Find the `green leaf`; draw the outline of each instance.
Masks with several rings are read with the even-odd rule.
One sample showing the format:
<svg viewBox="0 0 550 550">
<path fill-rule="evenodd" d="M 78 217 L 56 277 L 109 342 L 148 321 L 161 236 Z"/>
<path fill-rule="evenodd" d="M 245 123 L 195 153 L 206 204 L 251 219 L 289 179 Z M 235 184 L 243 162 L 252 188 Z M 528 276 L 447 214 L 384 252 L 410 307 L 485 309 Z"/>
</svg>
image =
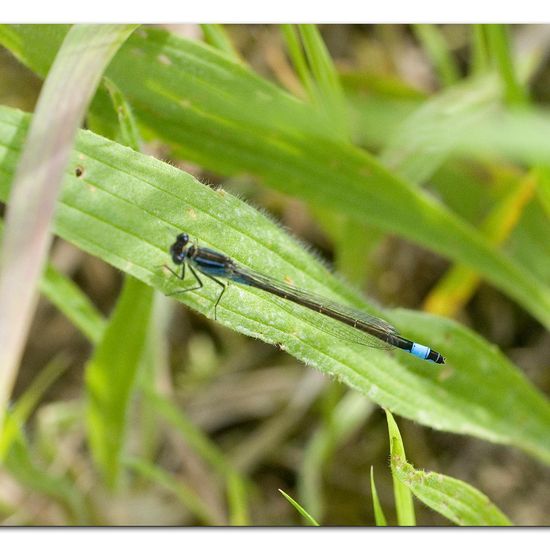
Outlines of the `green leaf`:
<svg viewBox="0 0 550 550">
<path fill-rule="evenodd" d="M 465 482 L 434 472 L 426 472 L 416 469 L 402 457 L 392 455 L 392 470 L 402 483 L 406 485 L 418 499 L 431 508 L 456 524 L 464 526 L 505 526 L 512 525 L 509 519 L 481 492 Z"/>
<path fill-rule="evenodd" d="M 496 442 L 514 445 L 550 462 L 550 442 L 547 436 L 550 419 L 550 404 L 497 349 L 455 322 L 403 310 L 381 312 L 368 304 L 336 278 L 274 223 L 249 206 L 223 191 L 215 191 L 199 183 L 191 176 L 173 167 L 83 130 L 80 135 L 57 210 L 56 233 L 77 246 L 165 293 L 181 290 L 181 283 L 160 267 L 169 261 L 168 249 L 178 232 L 185 231 L 202 244 L 220 250 L 247 267 L 283 280 L 292 280 L 295 285 L 360 308 L 388 319 L 406 336 L 435 348 L 447 357 L 449 363 L 442 369 L 397 351 L 392 354 L 378 349 L 350 346 L 323 330 L 317 314 L 284 304 L 278 299 L 260 291 L 234 284 L 230 286 L 218 308 L 218 322 L 246 334 L 271 343 L 278 343 L 292 355 L 324 372 L 336 377 L 381 405 L 401 415 L 438 429 L 473 435 Z M 10 180 L 29 118 L 13 110 L 2 108 L 0 114 L 0 198 L 7 198 Z M 219 290 L 207 280 L 204 289 L 175 297 L 195 310 L 210 316 Z M 75 176 L 75 166 L 84 167 L 84 175 Z"/>
<path fill-rule="evenodd" d="M 400 526 L 412 526 L 416 525 L 415 513 L 411 491 L 406 484 L 404 484 L 394 471 L 392 466 L 392 473 L 394 485 L 394 493 L 398 522 Z M 394 460 L 406 461 L 405 451 L 399 430 L 395 421 L 391 413 L 386 409 L 386 415 L 387 419 L 390 444 L 390 453 L 393 466 Z"/>
<path fill-rule="evenodd" d="M 299 504 L 287 494 L 279 488 L 279 491 L 287 500 L 306 520 L 310 525 L 315 526 L 319 526 L 319 523 Z"/>
<path fill-rule="evenodd" d="M 493 248 L 477 231 L 428 195 L 394 174 L 366 152 L 336 137 L 326 118 L 311 106 L 298 101 L 244 67 L 205 45 L 176 37 L 158 29 L 139 29 L 126 43 L 110 65 L 107 73 L 130 101 L 140 122 L 151 134 L 172 145 L 174 154 L 224 174 L 251 173 L 274 188 L 404 237 L 474 269 L 486 279 L 515 299 L 546 325 L 550 327 L 550 290 L 520 265 Z M 21 58 L 34 59 L 27 50 L 51 37 L 38 27 L 10 28 L 6 32 L 0 27 L 0 41 L 16 48 Z M 107 117 L 105 104 L 97 100 L 94 112 Z M 15 33 L 20 43 L 4 37 Z"/>
<path fill-rule="evenodd" d="M 152 301 L 152 289 L 129 276 L 125 281 L 122 293 L 103 336 L 86 368 L 86 387 L 88 398 L 86 416 L 89 444 L 95 460 L 110 488 L 116 488 L 120 474 L 120 458 L 129 419 L 128 415 L 138 369 L 145 344 Z"/>
<path fill-rule="evenodd" d="M 387 521 L 380 503 L 374 480 L 374 475 L 373 468 L 371 465 L 370 476 L 371 488 L 375 518 L 376 526 L 387 526 Z"/>
</svg>

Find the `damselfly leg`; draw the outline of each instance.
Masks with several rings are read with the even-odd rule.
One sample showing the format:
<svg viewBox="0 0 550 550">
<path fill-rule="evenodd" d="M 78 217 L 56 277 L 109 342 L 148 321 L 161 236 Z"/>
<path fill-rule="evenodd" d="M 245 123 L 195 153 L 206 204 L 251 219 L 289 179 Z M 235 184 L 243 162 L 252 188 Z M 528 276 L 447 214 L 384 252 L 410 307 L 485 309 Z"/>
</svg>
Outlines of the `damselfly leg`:
<svg viewBox="0 0 550 550">
<path fill-rule="evenodd" d="M 217 320 L 217 307 L 228 285 L 225 284 L 220 281 L 214 277 L 206 273 L 202 273 L 210 279 L 215 282 L 220 286 L 222 287 L 222 289 L 214 305 L 214 320 Z M 192 269 L 191 265 L 190 267 L 189 265 L 190 269 Z"/>
<path fill-rule="evenodd" d="M 172 269 L 168 266 L 163 266 L 166 268 L 175 276 L 179 279 L 183 281 L 185 277 L 185 273 L 186 265 L 188 265 L 190 271 L 194 277 L 197 284 L 194 286 L 169 293 L 167 296 L 172 296 L 189 292 L 190 291 L 198 290 L 202 289 L 204 285 L 193 266 L 184 262 L 182 265 L 181 274 Z M 217 320 L 217 307 L 227 287 L 228 286 L 214 277 L 206 273 L 202 274 L 218 284 L 222 289 L 217 298 L 214 305 L 214 320 Z"/>
<path fill-rule="evenodd" d="M 198 276 L 196 272 L 190 264 L 189 268 L 198 285 L 187 288 L 169 293 L 167 296 L 172 296 L 185 293 L 190 291 L 202 289 L 203 285 L 201 280 Z M 181 275 L 172 269 L 168 266 L 164 266 L 174 275 L 179 279 L 183 281 L 185 277 L 185 269 L 186 265 L 184 262 L 182 265 Z"/>
</svg>

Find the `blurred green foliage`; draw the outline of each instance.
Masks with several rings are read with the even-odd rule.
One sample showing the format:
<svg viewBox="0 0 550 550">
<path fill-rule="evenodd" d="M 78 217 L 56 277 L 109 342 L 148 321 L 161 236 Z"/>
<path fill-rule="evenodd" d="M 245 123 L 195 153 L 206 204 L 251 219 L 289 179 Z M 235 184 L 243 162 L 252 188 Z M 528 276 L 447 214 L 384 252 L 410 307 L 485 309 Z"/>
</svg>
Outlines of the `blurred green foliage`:
<svg viewBox="0 0 550 550">
<path fill-rule="evenodd" d="M 547 464 L 550 459 L 548 399 L 520 371 L 524 358 L 541 370 L 549 361 L 540 324 L 550 326 L 549 193 L 547 134 L 550 118 L 544 104 L 529 88 L 543 72 L 549 35 L 528 26 L 519 29 L 496 25 L 340 27 L 345 46 L 334 28 L 310 26 L 233 27 L 202 25 L 205 42 L 159 28 L 139 27 L 116 55 L 88 113 L 88 130 L 79 133 L 58 208 L 54 229 L 60 238 L 130 276 L 113 307 L 118 281 L 81 267 L 84 289 L 103 288 L 113 314 L 108 320 L 69 276 L 49 265 L 40 289 L 88 341 L 71 359 L 78 366 L 86 365 L 83 383 L 69 384 L 70 394 L 41 399 L 56 377 L 19 388 L 15 403 L 33 403 L 9 421 L 0 441 L 5 458 L 2 476 L 19 484 L 0 504 L 5 523 L 58 524 L 294 524 L 301 519 L 276 491 L 278 487 L 309 524 L 389 524 L 423 524 L 439 517 L 414 508 L 411 494 L 456 524 L 506 524 L 510 521 L 474 487 L 451 477 L 421 472 L 407 462 L 397 426 L 388 412 L 395 505 L 381 475 L 388 452 L 387 436 L 376 433 L 375 403 L 423 425 L 520 448 Z M 285 306 L 255 290 L 231 287 L 219 309 L 219 324 L 174 312 L 173 301 L 152 294 L 152 287 L 166 294 L 179 288 L 162 270 L 173 235 L 182 230 L 248 266 L 387 318 L 409 337 L 427 343 L 445 354 L 449 364 L 441 370 L 397 353 L 353 348 L 334 340 L 314 314 Z M 2 25 L 0 43 L 37 76 L 44 78 L 69 27 L 64 25 Z M 331 256 L 347 278 L 388 303 L 417 307 L 424 299 L 428 310 L 458 317 L 459 322 L 408 310 L 384 310 L 366 300 L 267 217 L 225 191 L 225 187 L 264 207 Z M 23 145 L 29 117 L 9 107 L 0 107 L 0 199 L 8 203 L 10 184 Z M 176 298 L 210 318 L 214 289 Z M 47 511 L 18 512 L 22 491 L 48 502 Z M 360 502 L 374 502 L 374 515 L 347 509 L 342 487 Z M 290 355 L 344 383 L 324 382 L 294 363 Z M 221 328 L 220 324 L 279 346 L 290 356 Z M 516 46 L 514 40 L 519 32 L 530 33 L 530 50 Z M 248 41 L 252 33 L 262 48 L 261 67 Z M 347 444 L 360 459 L 360 468 L 341 453 Z M 378 458 L 376 496 L 369 466 Z M 36 373 L 47 361 L 28 357 Z M 22 106 L 8 89 L 5 104 Z M 487 283 L 505 294 L 487 297 Z M 215 190 L 198 180 L 224 185 Z M 422 445 L 411 445 L 411 451 L 423 454 Z M 362 446 L 367 429 L 372 446 Z M 152 158 L 167 159 L 183 171 Z"/>
</svg>

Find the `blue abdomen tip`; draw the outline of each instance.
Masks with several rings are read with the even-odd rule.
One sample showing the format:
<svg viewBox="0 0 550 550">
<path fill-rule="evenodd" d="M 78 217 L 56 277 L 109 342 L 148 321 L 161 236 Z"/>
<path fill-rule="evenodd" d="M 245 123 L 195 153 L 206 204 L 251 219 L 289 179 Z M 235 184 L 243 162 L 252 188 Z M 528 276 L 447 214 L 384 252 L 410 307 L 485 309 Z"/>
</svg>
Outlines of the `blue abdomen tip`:
<svg viewBox="0 0 550 550">
<path fill-rule="evenodd" d="M 429 347 L 419 344 L 415 342 L 412 346 L 410 353 L 415 356 L 421 359 L 427 359 L 427 358 L 431 351 Z"/>
</svg>

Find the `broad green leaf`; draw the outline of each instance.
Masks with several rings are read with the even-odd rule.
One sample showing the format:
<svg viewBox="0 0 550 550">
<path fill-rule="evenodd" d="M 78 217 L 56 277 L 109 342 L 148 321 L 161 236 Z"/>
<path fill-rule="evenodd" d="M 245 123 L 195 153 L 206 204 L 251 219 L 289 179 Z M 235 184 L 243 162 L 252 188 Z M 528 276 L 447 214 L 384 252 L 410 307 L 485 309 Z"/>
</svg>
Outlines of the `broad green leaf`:
<svg viewBox="0 0 550 550">
<path fill-rule="evenodd" d="M 478 232 L 431 197 L 388 170 L 368 153 L 337 138 L 326 118 L 312 107 L 297 100 L 244 67 L 205 45 L 176 37 L 157 29 L 139 29 L 126 43 L 110 65 L 107 74 L 129 100 L 141 125 L 150 133 L 172 146 L 174 154 L 226 175 L 245 172 L 253 174 L 267 185 L 401 236 L 418 243 L 455 261 L 464 263 L 519 302 L 543 323 L 550 327 L 550 291 L 520 265 L 493 248 Z M 0 40 L 24 61 L 39 62 L 34 69 L 40 72 L 45 64 L 43 57 L 31 51 L 39 45 L 50 52 L 57 37 L 35 26 L 0 28 Z M 94 106 L 96 116 L 107 116 L 108 109 L 99 97 Z M 483 96 L 487 92 L 474 88 L 473 94 Z M 41 44 L 44 40 L 51 41 L 46 47 Z"/>
<path fill-rule="evenodd" d="M 319 523 L 299 504 L 291 497 L 286 493 L 283 490 L 279 489 L 279 491 L 292 506 L 304 517 L 308 524 L 312 526 L 319 526 Z"/>
<path fill-rule="evenodd" d="M 145 343 L 152 302 L 152 289 L 129 276 L 125 281 L 123 290 L 101 341 L 96 347 L 93 355 L 86 368 L 86 388 L 88 399 L 86 417 L 89 444 L 95 460 L 110 488 L 115 488 L 119 480 L 121 468 L 120 459 L 129 419 L 128 415 L 138 369 Z"/>
<path fill-rule="evenodd" d="M 393 483 L 394 493 L 398 522 L 400 526 L 412 526 L 416 525 L 414 506 L 411 492 L 407 485 L 403 483 L 392 468 Z M 391 413 L 386 409 L 388 429 L 390 444 L 390 453 L 392 460 L 392 466 L 394 460 L 406 461 L 405 451 L 398 427 Z"/>
<path fill-rule="evenodd" d="M 224 191 L 208 188 L 180 170 L 83 130 L 66 176 L 64 189 L 57 210 L 56 233 L 77 246 L 165 293 L 181 290 L 181 282 L 160 267 L 170 261 L 168 250 L 178 232 L 186 231 L 201 244 L 221 251 L 247 267 L 354 306 L 385 317 L 406 336 L 431 346 L 447 356 L 448 364 L 442 368 L 423 362 L 398 351 L 391 353 L 371 348 L 351 346 L 326 332 L 317 314 L 284 304 L 278 299 L 260 291 L 234 284 L 230 286 L 218 308 L 218 322 L 248 335 L 279 344 L 295 357 L 343 381 L 381 405 L 401 415 L 440 429 L 470 434 L 497 442 L 515 445 L 550 462 L 550 442 L 547 436 L 550 419 L 550 404 L 499 351 L 467 329 L 452 321 L 403 310 L 381 312 L 368 304 L 335 277 L 275 224 L 257 211 Z M 10 181 L 28 122 L 28 116 L 13 110 L 0 108 L 0 198 L 6 200 Z M 219 291 L 206 280 L 204 290 L 175 296 L 178 300 L 209 316 Z M 74 174 L 77 166 L 84 169 L 83 173 Z"/>
<path fill-rule="evenodd" d="M 407 486 L 419 500 L 454 523 L 463 526 L 507 526 L 512 525 L 509 519 L 481 492 L 465 482 L 437 473 L 418 470 L 400 456 L 392 456 L 392 470 L 403 484 Z"/>
</svg>

